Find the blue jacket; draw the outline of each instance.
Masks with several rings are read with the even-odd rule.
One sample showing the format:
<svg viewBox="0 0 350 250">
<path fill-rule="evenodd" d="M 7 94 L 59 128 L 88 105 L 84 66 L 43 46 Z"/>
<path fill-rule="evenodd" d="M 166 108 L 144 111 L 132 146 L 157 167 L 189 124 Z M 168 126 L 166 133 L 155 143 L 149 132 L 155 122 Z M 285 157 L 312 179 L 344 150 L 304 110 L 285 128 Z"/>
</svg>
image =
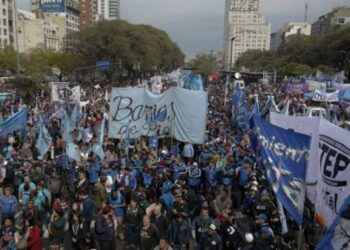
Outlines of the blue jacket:
<svg viewBox="0 0 350 250">
<path fill-rule="evenodd" d="M 164 201 L 166 205 L 168 210 L 171 210 L 173 208 L 173 204 L 175 200 L 174 196 L 169 192 L 165 192 L 160 198 Z"/>
<path fill-rule="evenodd" d="M 180 247 L 184 244 L 188 244 L 189 243 L 191 228 L 190 230 L 190 226 L 187 220 L 182 220 L 180 223 L 177 219 L 173 219 L 170 226 L 169 225 L 168 234 L 168 239 L 170 243 L 174 243 L 175 245 Z"/>
<path fill-rule="evenodd" d="M 3 215 L 7 216 L 11 215 L 15 215 L 16 211 L 17 204 L 18 202 L 16 197 L 12 195 L 8 197 L 4 196 L 0 197 L 0 203 L 3 208 Z"/>
<path fill-rule="evenodd" d="M 189 170 L 188 185 L 194 187 L 196 187 L 200 185 L 201 183 L 201 170 L 197 167 L 193 168 L 190 168 Z"/>
</svg>

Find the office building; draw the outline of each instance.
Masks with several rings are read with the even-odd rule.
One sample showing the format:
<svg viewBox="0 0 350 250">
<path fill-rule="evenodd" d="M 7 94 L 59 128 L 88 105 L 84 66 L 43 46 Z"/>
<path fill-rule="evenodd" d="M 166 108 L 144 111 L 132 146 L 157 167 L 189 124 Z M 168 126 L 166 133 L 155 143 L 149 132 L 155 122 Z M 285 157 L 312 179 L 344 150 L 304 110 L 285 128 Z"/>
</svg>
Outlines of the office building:
<svg viewBox="0 0 350 250">
<path fill-rule="evenodd" d="M 80 29 L 82 29 L 88 27 L 96 22 L 97 18 L 97 0 L 79 0 L 79 4 L 80 20 Z"/>
<path fill-rule="evenodd" d="M 98 20 L 116 20 L 120 19 L 120 0 L 97 0 Z"/>
<path fill-rule="evenodd" d="M 43 19 L 37 19 L 34 13 L 22 10 L 19 9 L 17 13 L 17 20 L 18 40 L 18 44 L 19 52 L 29 52 L 34 49 L 39 48 L 48 49 L 58 51 L 61 49 L 61 45 L 63 38 L 58 36 L 59 32 L 59 27 L 55 24 Z"/>
<path fill-rule="evenodd" d="M 270 48 L 271 50 L 275 50 L 290 36 L 298 34 L 307 35 L 307 36 L 311 35 L 311 24 L 303 22 L 289 22 L 282 27 L 282 29 L 278 30 L 278 31 L 271 34 Z"/>
<path fill-rule="evenodd" d="M 267 23 L 260 9 L 260 0 L 226 0 L 225 21 L 224 37 L 225 37 L 224 47 L 225 57 L 225 69 L 228 70 L 231 64 L 234 65 L 240 55 L 241 55 L 248 50 L 270 50 L 270 41 L 271 25 Z M 232 43 L 232 51 L 231 48 L 231 41 Z"/>
<path fill-rule="evenodd" d="M 13 45 L 15 40 L 14 39 L 14 32 L 13 34 L 14 28 L 14 21 L 13 23 L 14 17 L 13 0 L 0 0 L 0 48 L 3 48 L 9 45 Z"/>
<path fill-rule="evenodd" d="M 312 24 L 311 34 L 314 35 L 327 35 L 334 32 L 348 28 L 350 28 L 350 7 L 339 7 L 335 8 L 330 12 L 324 15 L 319 17 L 317 21 Z"/>
</svg>

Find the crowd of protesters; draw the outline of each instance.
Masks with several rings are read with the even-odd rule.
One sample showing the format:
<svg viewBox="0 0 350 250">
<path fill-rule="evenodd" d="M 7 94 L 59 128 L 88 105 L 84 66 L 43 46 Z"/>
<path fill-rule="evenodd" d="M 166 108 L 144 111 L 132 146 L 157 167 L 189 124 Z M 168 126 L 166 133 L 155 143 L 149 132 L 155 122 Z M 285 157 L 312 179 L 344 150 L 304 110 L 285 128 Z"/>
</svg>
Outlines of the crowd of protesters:
<svg viewBox="0 0 350 250">
<path fill-rule="evenodd" d="M 94 249 L 109 250 L 115 249 L 170 250 L 196 249 L 200 250 L 245 249 L 297 249 L 298 242 L 303 249 L 314 249 L 326 229 L 323 216 L 316 214 L 311 202 L 306 201 L 301 238 L 298 225 L 285 213 L 289 232 L 282 234 L 282 225 L 277 203 L 262 169 L 256 161 L 247 133 L 231 126 L 230 105 L 224 103 L 224 85 L 210 83 L 207 87 L 209 98 L 207 121 L 206 142 L 202 145 L 193 145 L 189 142 L 179 142 L 171 138 L 160 139 L 158 146 L 148 144 L 148 137 L 130 141 L 127 151 L 123 140 L 110 139 L 105 135 L 103 147 L 106 159 L 100 160 L 91 149 L 98 136 L 103 118 L 108 116 L 108 103 L 104 98 L 104 90 L 86 88 L 86 97 L 91 101 L 82 108 L 80 137 L 76 141 L 82 155 L 82 162 L 75 162 L 68 159 L 65 153 L 64 141 L 60 133 L 60 119 L 52 116 L 48 94 L 38 95 L 27 102 L 18 96 L 4 103 L 1 108 L 2 118 L 7 117 L 25 105 L 30 109 L 25 137 L 18 132 L 3 138 L 0 159 L 0 181 L 1 249 L 29 249 L 33 250 L 48 249 L 90 250 Z M 53 145 L 44 157 L 39 156 L 35 146 L 38 131 L 37 124 L 39 115 L 44 117 L 53 140 Z M 252 100 L 256 88 L 247 87 L 247 97 Z M 265 92 L 260 90 L 260 100 L 264 100 Z M 285 96 L 275 91 L 278 100 Z M 295 98 L 295 108 L 302 104 Z"/>
</svg>

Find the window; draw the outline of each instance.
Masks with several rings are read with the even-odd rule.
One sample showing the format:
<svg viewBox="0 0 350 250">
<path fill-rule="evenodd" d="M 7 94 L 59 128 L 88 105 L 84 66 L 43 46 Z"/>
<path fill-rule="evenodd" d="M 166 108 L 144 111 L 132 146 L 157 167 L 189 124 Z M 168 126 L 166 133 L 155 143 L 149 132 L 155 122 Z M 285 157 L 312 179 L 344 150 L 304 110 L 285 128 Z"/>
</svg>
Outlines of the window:
<svg viewBox="0 0 350 250">
<path fill-rule="evenodd" d="M 3 9 L 3 12 L 2 12 L 5 17 L 6 15 L 6 9 Z"/>
<path fill-rule="evenodd" d="M 6 19 L 3 19 L 3 25 L 6 26 L 7 24 Z"/>
<path fill-rule="evenodd" d="M 345 18 L 338 18 L 337 23 L 338 24 L 344 24 L 345 22 Z"/>
<path fill-rule="evenodd" d="M 5 35 L 7 35 L 7 29 L 3 29 L 4 36 Z"/>
</svg>

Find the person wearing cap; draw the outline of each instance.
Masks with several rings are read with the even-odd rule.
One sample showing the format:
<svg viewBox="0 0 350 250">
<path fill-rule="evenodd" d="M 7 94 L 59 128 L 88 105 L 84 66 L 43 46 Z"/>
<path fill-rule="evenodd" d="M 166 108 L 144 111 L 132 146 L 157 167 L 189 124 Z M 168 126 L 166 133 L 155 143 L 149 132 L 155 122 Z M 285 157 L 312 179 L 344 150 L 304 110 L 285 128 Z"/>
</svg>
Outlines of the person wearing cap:
<svg viewBox="0 0 350 250">
<path fill-rule="evenodd" d="M 175 163 L 172 165 L 172 169 L 171 169 L 173 174 L 172 175 L 172 176 L 174 180 L 174 181 L 178 180 L 181 176 L 186 174 L 186 165 L 185 163 L 180 161 L 179 159 L 175 159 Z"/>
<path fill-rule="evenodd" d="M 231 164 L 227 164 L 223 169 L 222 167 L 221 174 L 221 184 L 225 187 L 230 191 L 233 183 L 234 173 L 234 169 L 233 169 Z"/>
<path fill-rule="evenodd" d="M 263 228 L 262 226 L 257 237 L 254 243 L 255 249 L 260 250 L 271 250 L 275 249 L 276 246 L 274 237 L 272 229 L 270 227 L 264 226 Z"/>
<path fill-rule="evenodd" d="M 220 235 L 217 233 L 217 229 L 216 225 L 212 223 L 209 227 L 208 232 L 208 237 L 206 250 L 222 250 L 223 248 L 222 240 Z"/>
<path fill-rule="evenodd" d="M 265 214 L 261 213 L 263 214 L 259 214 L 255 219 L 254 228 L 255 228 L 255 232 L 257 232 L 258 233 L 262 227 L 266 227 L 269 226 L 268 222 L 268 218 Z"/>
<path fill-rule="evenodd" d="M 263 213 L 264 214 L 268 217 L 272 217 L 272 214 L 277 210 L 275 206 L 271 200 L 270 199 L 268 191 L 265 188 L 261 193 L 260 198 L 253 207 L 253 216 L 258 216 L 258 215 Z"/>
</svg>

